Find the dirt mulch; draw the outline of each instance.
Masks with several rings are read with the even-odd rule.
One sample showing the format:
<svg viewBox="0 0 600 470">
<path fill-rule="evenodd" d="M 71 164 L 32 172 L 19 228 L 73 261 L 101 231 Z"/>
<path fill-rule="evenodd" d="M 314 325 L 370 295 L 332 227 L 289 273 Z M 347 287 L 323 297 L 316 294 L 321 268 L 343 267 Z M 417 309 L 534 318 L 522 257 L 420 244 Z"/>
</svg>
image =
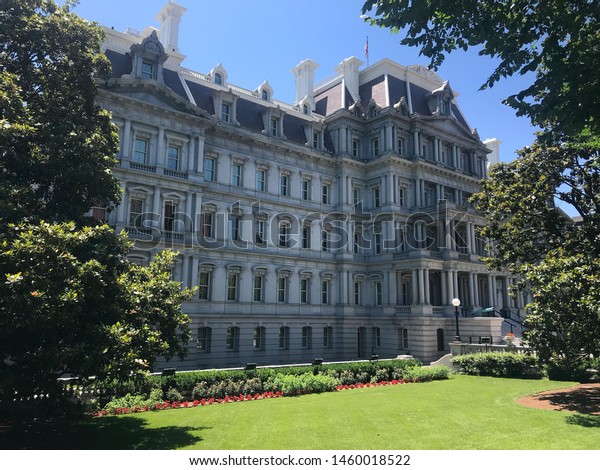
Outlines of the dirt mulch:
<svg viewBox="0 0 600 470">
<path fill-rule="evenodd" d="M 547 391 L 518 399 L 517 402 L 524 406 L 542 409 L 564 411 L 585 414 L 600 415 L 600 384 L 583 384 L 570 388 Z"/>
</svg>

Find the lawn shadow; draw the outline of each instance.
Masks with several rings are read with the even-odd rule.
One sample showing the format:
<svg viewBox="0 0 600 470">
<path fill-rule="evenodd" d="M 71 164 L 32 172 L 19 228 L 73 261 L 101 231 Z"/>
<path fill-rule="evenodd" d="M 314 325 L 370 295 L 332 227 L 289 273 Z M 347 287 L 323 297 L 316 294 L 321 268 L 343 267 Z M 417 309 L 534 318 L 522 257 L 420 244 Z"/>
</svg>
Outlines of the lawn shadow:
<svg viewBox="0 0 600 470">
<path fill-rule="evenodd" d="M 565 420 L 567 424 L 576 425 L 592 428 L 592 427 L 596 427 L 600 428 L 600 416 L 596 415 L 573 414 L 573 415 L 567 416 Z"/>
<path fill-rule="evenodd" d="M 122 417 L 111 417 L 71 419 L 65 418 L 37 418 L 2 420 L 0 424 L 0 449 L 27 450 L 113 450 L 168 450 L 193 445 L 203 439 L 195 436 L 191 432 L 209 429 L 204 427 L 168 426 L 157 428 L 147 428 L 145 419 L 138 417 Z"/>
<path fill-rule="evenodd" d="M 568 391 L 564 391 L 553 393 L 546 393 L 543 398 L 553 406 L 563 411 L 570 411 L 586 415 L 593 415 L 600 414 L 600 388 L 595 387 L 579 387 Z"/>
</svg>

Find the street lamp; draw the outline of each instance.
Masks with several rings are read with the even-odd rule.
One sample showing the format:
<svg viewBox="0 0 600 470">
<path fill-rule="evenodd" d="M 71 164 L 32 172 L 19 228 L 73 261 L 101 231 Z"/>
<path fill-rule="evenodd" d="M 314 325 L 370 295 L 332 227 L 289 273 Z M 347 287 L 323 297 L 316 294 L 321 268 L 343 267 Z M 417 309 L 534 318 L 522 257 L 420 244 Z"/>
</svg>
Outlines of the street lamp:
<svg viewBox="0 0 600 470">
<path fill-rule="evenodd" d="M 461 303 L 460 299 L 456 298 L 454 298 L 451 303 L 455 308 L 455 314 L 456 332 L 455 339 L 456 343 L 461 341 L 459 331 L 459 323 L 458 319 L 459 313 L 458 307 L 459 307 Z"/>
</svg>

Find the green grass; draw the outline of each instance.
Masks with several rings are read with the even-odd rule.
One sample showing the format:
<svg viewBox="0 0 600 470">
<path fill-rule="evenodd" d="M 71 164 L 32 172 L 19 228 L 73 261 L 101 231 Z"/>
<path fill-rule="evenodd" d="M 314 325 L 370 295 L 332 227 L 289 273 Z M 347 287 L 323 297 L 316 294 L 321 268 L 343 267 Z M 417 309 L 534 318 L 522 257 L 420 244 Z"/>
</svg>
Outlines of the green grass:
<svg viewBox="0 0 600 470">
<path fill-rule="evenodd" d="M 483 377 L 455 376 L 451 380 L 334 392 L 324 394 L 217 405 L 181 410 L 173 410 L 97 418 L 56 429 L 45 429 L 44 434 L 53 436 L 56 441 L 47 445 L 53 448 L 116 449 L 600 449 L 600 417 L 596 416 L 525 408 L 515 402 L 517 398 L 544 390 L 564 387 L 570 383 L 535 380 L 507 379 Z"/>
</svg>

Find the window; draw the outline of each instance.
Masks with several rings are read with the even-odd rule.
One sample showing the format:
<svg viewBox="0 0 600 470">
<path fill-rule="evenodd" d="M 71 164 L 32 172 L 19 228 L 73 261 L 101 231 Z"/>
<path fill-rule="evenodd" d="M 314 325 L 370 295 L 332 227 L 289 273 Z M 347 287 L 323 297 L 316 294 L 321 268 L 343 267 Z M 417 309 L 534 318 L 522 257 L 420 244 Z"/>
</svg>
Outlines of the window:
<svg viewBox="0 0 600 470">
<path fill-rule="evenodd" d="M 321 247 L 323 252 L 329 251 L 329 232 L 326 230 L 322 230 L 322 232 Z"/>
<path fill-rule="evenodd" d="M 262 91 L 261 95 L 263 100 L 268 101 L 269 101 L 269 94 L 267 90 L 262 90 Z"/>
<path fill-rule="evenodd" d="M 360 238 L 361 236 L 359 232 L 355 232 L 354 234 L 354 238 L 353 249 L 354 254 L 359 254 L 360 250 Z"/>
<path fill-rule="evenodd" d="M 262 275 L 255 275 L 254 278 L 254 283 L 253 300 L 256 302 L 263 302 L 264 300 L 264 276 Z"/>
<path fill-rule="evenodd" d="M 217 85 L 222 85 L 223 83 L 223 78 L 221 74 L 219 73 L 215 73 L 214 79 L 214 83 L 219 84 Z"/>
<path fill-rule="evenodd" d="M 323 184 L 322 187 L 322 203 L 325 204 L 329 204 L 330 202 L 330 185 L 328 184 Z"/>
<path fill-rule="evenodd" d="M 227 281 L 227 301 L 237 301 L 238 297 L 238 281 L 239 275 L 236 273 L 229 273 Z"/>
<path fill-rule="evenodd" d="M 171 201 L 165 201 L 164 208 L 164 230 L 167 232 L 173 232 L 174 228 L 176 205 Z"/>
<path fill-rule="evenodd" d="M 440 328 L 436 330 L 437 342 L 437 350 L 441 352 L 445 350 L 446 346 L 444 338 L 444 330 Z"/>
<path fill-rule="evenodd" d="M 326 348 L 332 348 L 333 346 L 333 327 L 324 327 L 323 332 L 323 347 Z"/>
<path fill-rule="evenodd" d="M 201 216 L 202 230 L 202 236 L 205 238 L 214 238 L 214 214 L 211 212 L 203 212 Z"/>
<path fill-rule="evenodd" d="M 378 156 L 379 154 L 379 140 L 378 138 L 374 138 L 371 142 L 372 146 L 372 150 L 373 156 Z"/>
<path fill-rule="evenodd" d="M 207 271 L 200 271 L 198 278 L 198 296 L 199 300 L 210 300 L 210 289 L 211 273 Z"/>
<path fill-rule="evenodd" d="M 141 78 L 147 79 L 151 79 L 154 78 L 154 64 L 144 61 L 142 63 L 141 76 Z"/>
<path fill-rule="evenodd" d="M 302 231 L 302 248 L 305 249 L 310 249 L 311 231 L 311 230 L 310 226 L 303 226 Z"/>
<path fill-rule="evenodd" d="M 230 122 L 231 116 L 231 105 L 228 103 L 222 103 L 221 106 L 221 120 L 225 122 Z"/>
<path fill-rule="evenodd" d="M 279 247 L 289 247 L 290 241 L 290 231 L 291 227 L 289 221 L 283 221 L 279 223 L 279 232 L 278 243 Z"/>
<path fill-rule="evenodd" d="M 199 327 L 197 331 L 197 350 L 203 352 L 210 352 L 211 340 L 211 328 L 207 327 Z"/>
<path fill-rule="evenodd" d="M 312 327 L 308 326 L 304 326 L 302 329 L 302 348 L 308 349 L 312 348 Z"/>
<path fill-rule="evenodd" d="M 287 302 L 287 288 L 288 284 L 287 279 L 286 277 L 280 276 L 279 278 L 278 276 L 277 298 L 278 302 L 283 303 Z"/>
<path fill-rule="evenodd" d="M 180 148 L 175 146 L 170 145 L 168 146 L 166 168 L 172 170 L 178 170 L 179 166 L 180 152 Z"/>
<path fill-rule="evenodd" d="M 279 131 L 279 127 L 280 121 L 278 118 L 271 118 L 270 124 L 271 126 L 270 131 L 272 136 L 278 136 L 280 135 Z"/>
<path fill-rule="evenodd" d="M 375 254 L 381 254 L 382 250 L 382 234 L 380 233 L 375 233 L 374 236 L 374 242 Z"/>
<path fill-rule="evenodd" d="M 359 140 L 357 139 L 352 139 L 352 156 L 354 157 L 358 157 L 359 155 Z"/>
<path fill-rule="evenodd" d="M 139 138 L 135 138 L 135 144 L 133 161 L 137 163 L 143 164 L 147 164 L 148 148 L 148 140 Z"/>
<path fill-rule="evenodd" d="M 309 288 L 309 279 L 305 278 L 302 278 L 300 282 L 300 302 L 304 304 L 308 303 L 309 299 L 309 294 L 308 296 Z"/>
<path fill-rule="evenodd" d="M 255 243 L 260 244 L 264 244 L 265 242 L 265 237 L 264 239 L 265 231 L 265 222 L 262 220 L 257 220 L 255 224 Z"/>
<path fill-rule="evenodd" d="M 405 150 L 404 139 L 399 138 L 397 142 L 398 148 L 398 153 L 403 155 Z"/>
<path fill-rule="evenodd" d="M 262 192 L 266 191 L 266 171 L 259 168 L 256 172 L 256 190 Z"/>
<path fill-rule="evenodd" d="M 376 349 L 381 347 L 381 331 L 379 327 L 374 327 L 372 331 L 373 333 L 373 345 Z"/>
<path fill-rule="evenodd" d="M 216 179 L 216 160 L 213 158 L 205 158 L 204 163 L 204 179 L 207 181 L 215 181 Z"/>
<path fill-rule="evenodd" d="M 321 148 L 320 142 L 321 140 L 321 136 L 320 132 L 314 131 L 313 132 L 313 148 L 315 148 L 317 149 Z"/>
<path fill-rule="evenodd" d="M 398 204 L 400 207 L 404 207 L 405 205 L 405 189 L 401 187 L 401 188 L 398 189 Z"/>
<path fill-rule="evenodd" d="M 230 216 L 230 239 L 235 241 L 240 240 L 240 217 L 235 215 L 234 216 Z"/>
<path fill-rule="evenodd" d="M 253 349 L 258 350 L 264 350 L 265 344 L 264 345 L 265 339 L 265 328 L 263 327 L 257 327 L 254 329 L 253 336 Z"/>
<path fill-rule="evenodd" d="M 359 282 L 355 282 L 354 285 L 354 304 L 356 305 L 360 305 L 361 293 L 361 283 Z"/>
<path fill-rule="evenodd" d="M 380 202 L 381 204 L 380 197 L 380 191 L 379 187 L 375 187 L 373 190 L 373 206 L 376 207 L 380 207 Z"/>
<path fill-rule="evenodd" d="M 310 200 L 311 196 L 310 191 L 310 180 L 306 179 L 302 179 L 302 192 L 301 196 L 303 200 Z"/>
<path fill-rule="evenodd" d="M 231 168 L 231 185 L 235 186 L 239 186 L 238 187 L 242 185 L 242 165 L 240 164 L 233 164 Z"/>
<path fill-rule="evenodd" d="M 129 225 L 133 227 L 139 228 L 143 228 L 143 205 L 144 201 L 142 199 L 138 199 L 132 198 L 130 201 L 130 214 Z"/>
<path fill-rule="evenodd" d="M 379 306 L 383 305 L 383 300 L 382 283 L 381 281 L 377 281 L 376 283 L 375 281 L 375 303 L 378 307 Z"/>
<path fill-rule="evenodd" d="M 409 349 L 408 338 L 408 329 L 402 327 L 399 331 L 399 335 L 400 349 L 408 350 Z"/>
<path fill-rule="evenodd" d="M 321 303 L 324 304 L 329 304 L 329 281 L 324 279 L 321 283 L 321 296 L 322 294 Z"/>
<path fill-rule="evenodd" d="M 239 328 L 231 326 L 227 328 L 226 337 L 226 349 L 232 351 L 237 351 L 239 343 Z"/>
<path fill-rule="evenodd" d="M 289 349 L 289 327 L 283 326 L 279 328 L 279 349 Z"/>
<path fill-rule="evenodd" d="M 280 194 L 284 196 L 288 196 L 289 194 L 289 177 L 286 175 L 282 174 L 281 176 L 280 174 Z"/>
<path fill-rule="evenodd" d="M 361 201 L 361 191 L 360 189 L 355 187 L 352 191 L 353 197 L 353 202 L 354 206 L 358 206 Z"/>
<path fill-rule="evenodd" d="M 303 106 L 303 113 L 306 115 L 310 114 L 309 113 L 309 108 L 305 103 Z"/>
</svg>

